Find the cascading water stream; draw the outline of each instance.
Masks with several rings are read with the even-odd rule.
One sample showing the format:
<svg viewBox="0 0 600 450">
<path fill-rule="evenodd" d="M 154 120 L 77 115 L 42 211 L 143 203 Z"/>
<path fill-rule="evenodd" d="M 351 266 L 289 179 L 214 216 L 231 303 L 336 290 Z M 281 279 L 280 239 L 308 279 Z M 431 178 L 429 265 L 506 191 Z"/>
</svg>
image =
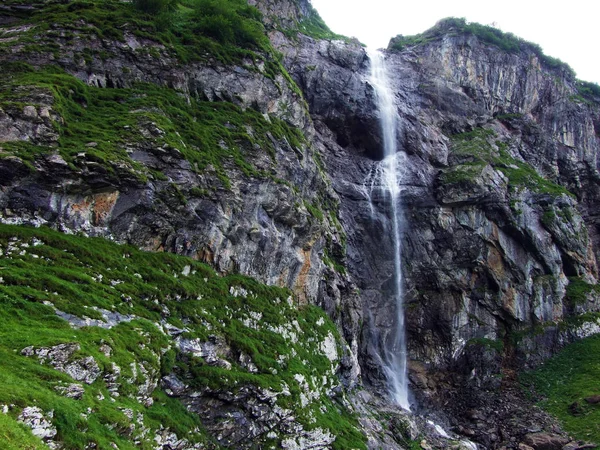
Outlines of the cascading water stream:
<svg viewBox="0 0 600 450">
<path fill-rule="evenodd" d="M 388 381 L 390 393 L 394 402 L 408 411 L 410 407 L 408 395 L 407 358 L 406 338 L 404 318 L 403 291 L 403 282 L 401 262 L 402 243 L 401 238 L 402 210 L 400 202 L 400 182 L 401 171 L 398 170 L 399 156 L 397 145 L 397 132 L 399 121 L 393 93 L 389 85 L 384 56 L 380 51 L 369 51 L 371 67 L 370 83 L 375 91 L 383 140 L 383 159 L 378 165 L 376 172 L 378 180 L 371 180 L 371 184 L 378 181 L 389 199 L 391 222 L 391 228 L 394 256 L 394 292 L 396 312 L 396 322 L 391 334 L 383 345 L 382 355 L 380 355 L 381 364 Z M 373 203 L 370 210 L 374 212 Z"/>
</svg>

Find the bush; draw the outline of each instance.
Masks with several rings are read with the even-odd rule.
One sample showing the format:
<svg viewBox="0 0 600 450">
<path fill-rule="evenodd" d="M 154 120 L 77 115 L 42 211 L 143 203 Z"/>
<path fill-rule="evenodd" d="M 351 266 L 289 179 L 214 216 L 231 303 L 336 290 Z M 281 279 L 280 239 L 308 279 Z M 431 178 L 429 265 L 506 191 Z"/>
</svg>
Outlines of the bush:
<svg viewBox="0 0 600 450">
<path fill-rule="evenodd" d="M 134 0 L 133 2 L 136 8 L 146 13 L 153 15 L 157 15 L 166 12 L 171 12 L 175 10 L 177 6 L 177 0 Z"/>
<path fill-rule="evenodd" d="M 263 27 L 260 21 L 260 12 L 255 8 L 239 0 L 232 0 L 225 2 L 221 0 L 199 0 L 188 3 L 193 9 L 191 20 L 193 31 L 217 41 L 222 44 L 230 44 L 246 48 L 261 49 L 267 48 L 269 44 L 265 35 Z"/>
<path fill-rule="evenodd" d="M 595 83 L 583 81 L 578 81 L 577 86 L 578 92 L 585 97 L 600 97 L 600 86 Z"/>
</svg>

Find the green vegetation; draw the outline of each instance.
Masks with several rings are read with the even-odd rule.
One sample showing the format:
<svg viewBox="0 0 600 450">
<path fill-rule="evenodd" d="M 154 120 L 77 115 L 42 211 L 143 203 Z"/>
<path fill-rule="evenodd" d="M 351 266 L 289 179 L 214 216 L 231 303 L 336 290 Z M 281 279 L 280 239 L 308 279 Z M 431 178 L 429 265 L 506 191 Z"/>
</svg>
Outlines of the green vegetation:
<svg viewBox="0 0 600 450">
<path fill-rule="evenodd" d="M 546 210 L 545 210 L 541 217 L 541 221 L 546 227 L 546 228 L 550 229 L 555 222 L 557 218 L 556 214 L 553 209 L 548 209 Z"/>
<path fill-rule="evenodd" d="M 480 128 L 476 128 L 471 131 L 458 134 L 451 136 L 452 148 L 452 154 L 462 162 L 442 172 L 440 179 L 446 183 L 462 183 L 472 181 L 481 171 L 487 163 L 508 177 L 509 185 L 512 189 L 528 188 L 534 192 L 548 194 L 556 196 L 565 195 L 574 196 L 566 188 L 546 179 L 537 173 L 535 169 L 528 164 L 511 157 L 507 150 L 507 144 L 499 140 L 495 140 L 496 134 L 491 130 Z"/>
<path fill-rule="evenodd" d="M 546 179 L 538 174 L 533 167 L 526 163 L 518 161 L 511 157 L 505 152 L 498 161 L 496 166 L 509 178 L 509 184 L 513 186 L 526 187 L 534 192 L 544 194 L 549 194 L 554 196 L 567 195 L 571 197 L 576 197 L 572 193 L 562 186 Z"/>
<path fill-rule="evenodd" d="M 577 88 L 580 95 L 586 98 L 596 98 L 600 97 L 600 86 L 596 83 L 581 81 L 577 81 Z"/>
<path fill-rule="evenodd" d="M 495 46 L 509 53 L 516 53 L 528 50 L 533 52 L 543 64 L 550 68 L 560 68 L 566 71 L 574 77 L 574 71 L 565 63 L 558 59 L 545 55 L 539 45 L 524 40 L 511 33 L 506 33 L 496 28 L 489 26 L 476 23 L 469 23 L 463 18 L 457 18 L 451 17 L 439 21 L 435 26 L 421 34 L 412 36 L 405 36 L 399 35 L 392 39 L 390 46 L 390 50 L 400 51 L 407 47 L 417 45 L 425 44 L 447 34 L 465 34 L 474 35 L 484 42 Z"/>
<path fill-rule="evenodd" d="M 324 216 L 323 212 L 316 203 L 312 203 L 305 200 L 304 204 L 310 215 L 316 219 L 320 222 L 324 221 Z"/>
<path fill-rule="evenodd" d="M 600 286 L 594 284 L 590 284 L 586 282 L 580 277 L 569 277 L 569 283 L 566 290 L 566 298 L 571 306 L 583 304 L 587 302 L 588 296 L 590 293 L 600 294 Z"/>
<path fill-rule="evenodd" d="M 503 341 L 499 340 L 495 340 L 484 338 L 474 338 L 467 341 L 467 346 L 481 346 L 485 348 L 492 349 L 501 354 L 503 353 L 504 349 L 504 345 Z"/>
<path fill-rule="evenodd" d="M 0 413 L 0 438 L 2 442 L 2 445 L 5 450 L 43 450 L 48 448 L 38 438 L 32 435 L 31 430 L 8 415 Z"/>
<path fill-rule="evenodd" d="M 161 176 L 131 159 L 126 149 L 135 146 L 148 149 L 158 148 L 188 160 L 197 171 L 202 172 L 210 165 L 225 186 L 229 183 L 224 166 L 230 160 L 247 175 L 267 177 L 271 174 L 258 172 L 248 161 L 252 159 L 254 151 L 267 151 L 273 158 L 275 153 L 273 138 L 281 142 L 285 140 L 292 146 L 299 147 L 305 143 L 302 133 L 276 117 L 265 118 L 259 112 L 249 109 L 245 111 L 229 102 L 208 102 L 186 97 L 173 90 L 149 84 L 141 84 L 129 89 L 101 89 L 88 86 L 60 69 L 52 67 L 36 70 L 25 65 L 12 66 L 0 83 L 0 104 L 4 110 L 21 113 L 28 98 L 40 94 L 50 94 L 54 100 L 52 110 L 61 118 L 52 122 L 59 135 L 57 145 L 44 147 L 21 141 L 3 143 L 4 156 L 12 154 L 32 163 L 39 154 L 52 152 L 57 149 L 66 161 L 75 167 L 81 158 L 99 163 L 115 175 L 115 167 L 126 167 L 143 181 L 147 175 Z"/>
<path fill-rule="evenodd" d="M 350 41 L 350 38 L 333 32 L 330 29 L 320 16 L 316 9 L 309 5 L 309 15 L 298 24 L 298 31 L 306 35 L 317 39 Z"/>
<path fill-rule="evenodd" d="M 54 53 L 60 49 L 55 40 L 70 40 L 78 36 L 98 37 L 104 39 L 125 40 L 124 32 L 128 31 L 138 36 L 150 39 L 164 46 L 168 54 L 183 62 L 198 60 L 217 60 L 225 64 L 243 64 L 258 71 L 258 62 L 264 62 L 268 73 L 272 76 L 284 70 L 264 31 L 259 11 L 242 0 L 137 0 L 131 3 L 114 0 L 79 0 L 68 2 L 51 0 L 37 5 L 34 10 L 24 9 L 20 12 L 23 23 L 34 23 L 37 27 L 19 36 L 19 42 L 27 45 L 26 52 L 47 52 Z M 22 4 L 24 0 L 11 0 L 11 4 Z M 96 50 L 89 50 L 90 61 Z M 15 43 L 10 43 L 3 48 L 8 49 Z"/>
<path fill-rule="evenodd" d="M 443 171 L 440 175 L 440 181 L 445 185 L 471 183 L 476 177 L 480 175 L 487 164 L 476 162 L 470 163 L 460 164 L 449 168 Z"/>
<path fill-rule="evenodd" d="M 325 264 L 332 268 L 337 272 L 341 274 L 346 274 L 346 268 L 343 262 L 343 258 L 338 258 L 332 255 L 328 248 L 326 248 L 322 259 Z"/>
<path fill-rule="evenodd" d="M 177 0 L 133 0 L 134 6 L 141 11 L 153 15 L 166 14 L 174 12 L 177 8 Z"/>
<path fill-rule="evenodd" d="M 278 393 L 277 404 L 290 409 L 305 429 L 324 428 L 337 436 L 334 449 L 365 448 L 363 436 L 358 432 L 356 419 L 325 393 L 339 383 L 335 374 L 335 366 L 323 349 L 325 341 L 338 342 L 336 326 L 315 306 L 297 307 L 288 289 L 265 286 L 249 278 L 237 275 L 221 277 L 205 264 L 169 253 L 148 253 L 100 239 L 66 235 L 47 229 L 0 225 L 0 251 L 3 256 L 0 273 L 0 353 L 3 363 L 0 368 L 0 404 L 15 404 L 0 427 L 6 435 L 17 436 L 24 430 L 13 421 L 24 407 L 35 405 L 46 411 L 53 410 L 59 438 L 68 450 L 83 448 L 91 441 L 106 449 L 113 441 L 122 449 L 132 449 L 134 438 L 142 441 L 134 448 L 150 448 L 141 431 L 123 412 L 125 408 L 143 416 L 143 426 L 152 430 L 162 425 L 193 442 L 210 442 L 199 417 L 188 412 L 180 402 L 157 389 L 152 393 L 153 405 L 145 406 L 137 400 L 139 386 L 145 382 L 140 367 L 156 377 L 173 371 L 189 386 L 210 387 L 233 392 L 250 385 L 266 388 Z M 64 397 L 56 390 L 74 381 L 67 375 L 20 353 L 27 346 L 38 348 L 73 342 L 81 346 L 75 357 L 92 356 L 105 374 L 115 373 L 114 363 L 121 369 L 117 397 L 111 395 L 102 377 L 84 388 L 83 398 L 79 400 Z M 201 358 L 179 352 L 174 342 L 163 330 L 162 323 L 182 329 L 181 337 L 204 341 L 220 335 L 232 353 L 230 370 L 209 363 Z M 109 329 L 93 326 L 74 328 L 56 314 L 55 308 L 64 313 L 91 320 L 102 320 L 102 310 L 117 313 L 130 317 Z M 251 372 L 237 362 L 241 353 L 248 355 L 257 370 Z M 303 407 L 301 399 L 308 391 L 317 398 Z M 100 348 L 104 345 L 111 347 L 109 355 Z M 84 425 L 81 414 L 89 414 Z"/>
<path fill-rule="evenodd" d="M 600 444 L 600 404 L 589 404 L 584 398 L 600 395 L 600 336 L 594 336 L 569 345 L 553 358 L 549 360 L 539 369 L 521 375 L 521 380 L 525 388 L 529 389 L 534 388 L 535 392 L 542 396 L 540 406 L 560 420 L 565 430 L 578 439 Z"/>
<path fill-rule="evenodd" d="M 591 105 L 595 105 L 600 97 L 600 86 L 595 83 L 582 81 L 578 80 L 576 84 L 577 93 L 570 98 L 574 101 Z"/>
<path fill-rule="evenodd" d="M 283 33 L 290 39 L 297 40 L 298 32 L 315 39 L 330 40 L 340 40 L 345 42 L 349 42 L 354 39 L 346 36 L 335 33 L 330 29 L 320 16 L 317 10 L 315 9 L 308 2 L 308 7 L 307 14 L 298 22 L 296 22 L 294 26 L 282 25 L 280 20 L 276 17 L 271 18 L 277 24 L 276 28 Z M 314 70 L 317 66 L 309 66 L 309 70 Z"/>
</svg>

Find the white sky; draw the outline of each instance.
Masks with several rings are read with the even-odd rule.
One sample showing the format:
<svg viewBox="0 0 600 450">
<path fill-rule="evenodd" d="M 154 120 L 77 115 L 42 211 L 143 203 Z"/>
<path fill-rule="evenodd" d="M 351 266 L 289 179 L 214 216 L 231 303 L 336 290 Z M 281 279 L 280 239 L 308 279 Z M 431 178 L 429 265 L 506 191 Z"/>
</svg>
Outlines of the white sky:
<svg viewBox="0 0 600 450">
<path fill-rule="evenodd" d="M 547 0 L 502 0 L 493 2 L 482 0 L 409 0 L 310 0 L 332 31 L 357 38 L 368 46 L 377 48 L 386 47 L 390 38 L 398 34 L 411 35 L 420 33 L 433 26 L 439 19 L 447 17 L 464 17 L 468 21 L 495 26 L 541 46 L 545 54 L 563 60 L 574 69 L 579 79 L 600 83 L 600 0 L 571 0 L 567 1 Z"/>
</svg>

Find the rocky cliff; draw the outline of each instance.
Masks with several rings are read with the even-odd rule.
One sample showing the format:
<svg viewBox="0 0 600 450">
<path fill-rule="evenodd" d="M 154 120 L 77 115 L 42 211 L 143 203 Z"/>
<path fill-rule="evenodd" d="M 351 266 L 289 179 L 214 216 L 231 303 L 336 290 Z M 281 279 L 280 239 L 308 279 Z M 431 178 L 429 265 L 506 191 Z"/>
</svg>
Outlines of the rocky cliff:
<svg viewBox="0 0 600 450">
<path fill-rule="evenodd" d="M 386 383 L 378 358 L 397 317 L 391 299 L 393 264 L 389 206 L 376 175 L 382 151 L 374 89 L 369 84 L 369 59 L 360 43 L 332 34 L 306 1 L 225 2 L 231 8 L 206 0 L 198 11 L 191 0 L 176 11 L 142 12 L 131 4 L 11 0 L 1 7 L 0 61 L 5 75 L 0 82 L 0 213 L 3 223 L 45 225 L 63 232 L 99 236 L 146 250 L 174 252 L 192 259 L 167 273 L 191 273 L 195 260 L 210 264 L 220 275 L 244 274 L 266 284 L 291 289 L 290 303 L 281 305 L 282 319 L 268 314 L 273 303 L 288 295 L 231 280 L 226 291 L 213 290 L 207 320 L 196 325 L 197 310 L 173 311 L 172 297 L 135 296 L 165 305 L 159 318 L 145 302 L 129 320 L 151 320 L 149 340 L 157 328 L 167 335 L 141 365 L 140 394 L 120 393 L 143 406 L 155 388 L 160 398 L 179 399 L 204 428 L 190 439 L 168 426 L 169 442 L 154 439 L 158 448 L 282 446 L 286 448 L 403 448 L 422 434 L 439 447 L 451 445 L 423 419 L 410 419 L 385 401 Z M 450 19 L 419 36 L 394 38 L 385 53 L 400 118 L 398 170 L 403 174 L 403 259 L 411 383 L 416 410 L 432 413 L 456 434 L 453 445 L 471 446 L 458 438 L 464 435 L 486 447 L 515 446 L 534 430 L 557 431 L 542 412 L 532 415 L 514 385 L 514 370 L 536 366 L 570 340 L 600 331 L 597 290 L 598 231 L 600 102 L 595 87 L 577 81 L 570 69 L 516 38 Z M 110 385 L 121 384 L 108 356 L 87 343 L 87 364 L 82 370 L 76 341 L 56 339 L 12 342 L 9 348 L 66 374 L 88 370 L 109 384 L 88 395 L 110 397 Z M 2 398 L 16 421 L 50 423 L 46 443 L 78 448 L 64 424 L 30 402 Z M 151 447 L 157 424 L 137 426 L 125 412 L 135 430 L 100 439 L 90 434 L 85 445 L 136 442 Z M 36 293 L 70 327 L 99 326 L 87 312 Z M 34 245 L 16 229 L 7 228 L 4 255 L 19 254 L 18 246 Z M 99 316 L 115 314 L 118 326 L 125 314 L 117 302 L 81 304 L 102 309 Z M 172 348 L 177 365 L 162 365 L 159 356 Z M 180 295 L 190 301 L 203 293 L 191 287 Z M 62 242 L 40 236 L 33 238 L 62 249 Z M 239 322 L 252 337 L 250 345 L 239 335 Z M 316 352 L 326 359 L 313 361 L 297 354 Z M 10 286 L 24 284 L 16 275 L 2 282 Z M 23 292 L 9 291 L 6 298 L 25 300 Z M 135 414 L 148 415 L 142 407 L 123 405 Z M 308 363 L 316 365 L 314 374 L 298 369 Z M 320 306 L 328 317 L 317 315 L 308 305 Z M 96 272 L 68 279 L 78 284 Z M 128 418 L 106 420 L 111 429 Z M 306 338 L 311 326 L 324 333 Z M 84 249 L 73 252 L 84 266 Z M 236 27 L 212 26 L 218 19 Z"/>
<path fill-rule="evenodd" d="M 495 446 L 517 428 L 507 431 L 502 422 L 517 414 L 514 406 L 506 412 L 485 406 L 475 421 L 472 410 L 489 403 L 484 398 L 501 387 L 501 378 L 511 379 L 514 369 L 536 366 L 565 343 L 598 331 L 597 315 L 588 314 L 599 310 L 594 286 L 597 278 L 597 222 L 595 213 L 598 184 L 598 91 L 589 92 L 567 66 L 542 54 L 538 47 L 498 32 L 503 41 L 492 40 L 480 31 L 489 29 L 468 27 L 463 20 L 448 19 L 420 36 L 394 38 L 386 55 L 401 120 L 399 170 L 403 175 L 404 224 L 403 261 L 407 301 L 406 309 L 412 381 L 420 404 L 452 405 L 455 426 L 464 427 L 486 445 Z M 395 316 L 394 305 L 389 299 L 393 273 L 390 211 L 373 175 L 382 156 L 374 91 L 368 81 L 368 59 L 359 45 L 337 41 L 326 42 L 304 37 L 293 43 L 274 31 L 273 41 L 286 56 L 286 66 L 306 95 L 318 135 L 326 150 L 323 157 L 341 201 L 341 221 L 348 234 L 348 269 L 361 292 L 364 320 L 360 338 L 360 359 L 364 378 L 373 386 L 383 383 L 377 360 Z M 459 395 L 445 393 L 458 385 Z M 373 197 L 378 208 L 372 212 Z"/>
</svg>

